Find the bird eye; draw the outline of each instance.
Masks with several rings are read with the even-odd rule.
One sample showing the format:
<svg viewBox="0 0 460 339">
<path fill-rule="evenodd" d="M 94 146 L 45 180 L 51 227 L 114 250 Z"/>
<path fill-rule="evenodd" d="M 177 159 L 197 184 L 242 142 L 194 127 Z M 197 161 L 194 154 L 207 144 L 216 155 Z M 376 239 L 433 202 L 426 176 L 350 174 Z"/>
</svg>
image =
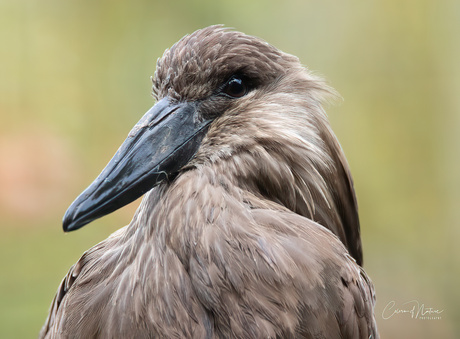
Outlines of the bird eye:
<svg viewBox="0 0 460 339">
<path fill-rule="evenodd" d="M 239 98 L 243 96 L 247 93 L 247 87 L 244 83 L 242 79 L 237 77 L 232 77 L 225 85 L 222 90 L 223 93 L 233 98 Z"/>
</svg>

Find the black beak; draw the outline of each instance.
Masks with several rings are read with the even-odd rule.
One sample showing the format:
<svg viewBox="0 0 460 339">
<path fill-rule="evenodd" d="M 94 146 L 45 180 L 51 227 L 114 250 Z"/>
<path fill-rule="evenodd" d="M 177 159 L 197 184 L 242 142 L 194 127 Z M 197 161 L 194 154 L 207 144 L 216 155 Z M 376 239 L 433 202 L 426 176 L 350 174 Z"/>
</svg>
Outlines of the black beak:
<svg viewBox="0 0 460 339">
<path fill-rule="evenodd" d="M 167 96 L 153 106 L 132 129 L 127 138 L 105 168 L 97 178 L 71 205 L 66 212 L 63 221 L 63 231 L 72 231 L 80 228 L 94 220 L 110 213 L 133 201 L 147 192 L 162 181 L 174 175 L 185 165 L 189 162 L 198 149 L 211 121 L 200 119 L 195 103 L 185 102 L 172 102 Z"/>
</svg>

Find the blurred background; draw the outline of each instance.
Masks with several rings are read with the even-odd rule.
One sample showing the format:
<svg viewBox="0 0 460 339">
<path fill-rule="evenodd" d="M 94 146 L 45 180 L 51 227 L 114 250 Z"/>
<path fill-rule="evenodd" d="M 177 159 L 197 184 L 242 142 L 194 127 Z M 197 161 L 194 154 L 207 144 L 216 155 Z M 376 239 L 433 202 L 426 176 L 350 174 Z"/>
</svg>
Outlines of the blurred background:
<svg viewBox="0 0 460 339">
<path fill-rule="evenodd" d="M 331 123 L 347 155 L 354 177 L 359 203 L 366 270 L 375 284 L 377 295 L 376 315 L 382 338 L 460 338 L 460 205 L 460 2 L 455 0 L 361 1 L 342 2 L 293 0 L 275 1 L 216 1 L 212 0 L 178 1 L 0 0 L 0 338 L 35 338 L 46 317 L 50 303 L 61 279 L 84 251 L 130 221 L 138 201 L 76 232 L 63 234 L 60 220 L 71 202 L 99 173 L 122 142 L 131 128 L 152 104 L 150 75 L 154 72 L 156 59 L 183 35 L 208 25 L 219 23 L 262 38 L 286 52 L 297 55 L 306 66 L 324 76 L 343 96 L 344 101 L 327 108 Z M 427 308 L 443 311 L 438 319 L 423 319 L 400 313 L 385 320 L 384 308 L 391 302 L 403 310 L 414 299 Z"/>
</svg>

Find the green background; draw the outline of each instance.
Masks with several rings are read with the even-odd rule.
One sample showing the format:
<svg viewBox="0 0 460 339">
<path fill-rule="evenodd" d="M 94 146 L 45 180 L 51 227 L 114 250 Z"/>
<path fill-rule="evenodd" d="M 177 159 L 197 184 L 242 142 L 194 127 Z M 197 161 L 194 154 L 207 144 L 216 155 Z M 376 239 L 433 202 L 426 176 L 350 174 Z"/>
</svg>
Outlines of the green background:
<svg viewBox="0 0 460 339">
<path fill-rule="evenodd" d="M 323 75 L 345 100 L 327 109 L 331 123 L 346 153 L 354 176 L 360 209 L 366 270 L 376 286 L 377 298 L 376 315 L 382 338 L 460 338 L 460 246 L 460 184 L 460 2 L 455 0 L 329 1 L 114 1 L 0 0 L 0 338 L 34 338 L 44 321 L 51 301 L 62 277 L 84 251 L 130 221 L 136 202 L 76 232 L 65 234 L 61 231 L 61 218 L 69 204 L 97 175 L 114 153 L 131 128 L 152 104 L 150 76 L 154 72 L 156 60 L 164 50 L 184 35 L 204 26 L 220 23 L 262 38 L 286 52 L 297 55 L 305 65 Z M 382 316 L 383 309 L 393 299 L 398 306 L 412 299 L 443 312 L 438 320 L 411 319 L 410 314 L 399 314 L 385 321 Z"/>
</svg>

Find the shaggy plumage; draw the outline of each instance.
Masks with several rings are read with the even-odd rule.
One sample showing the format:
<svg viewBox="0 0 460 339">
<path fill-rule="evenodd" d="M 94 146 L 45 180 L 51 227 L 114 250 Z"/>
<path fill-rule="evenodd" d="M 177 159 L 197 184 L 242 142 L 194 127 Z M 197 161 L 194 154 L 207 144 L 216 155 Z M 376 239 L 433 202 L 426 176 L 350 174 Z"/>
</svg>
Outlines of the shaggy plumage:
<svg viewBox="0 0 460 339">
<path fill-rule="evenodd" d="M 375 297 L 372 284 L 362 268 L 362 253 L 356 201 L 350 172 L 342 150 L 329 125 L 321 104 L 333 91 L 301 65 L 296 57 L 284 53 L 260 39 L 212 25 L 183 38 L 158 60 L 153 85 L 154 99 L 193 103 L 202 118 L 212 122 L 190 161 L 146 194 L 131 223 L 83 254 L 61 283 L 39 337 L 125 338 L 378 338 L 373 312 Z M 229 88 L 229 82 L 236 77 L 242 82 L 244 91 L 232 95 L 242 87 Z"/>
</svg>

